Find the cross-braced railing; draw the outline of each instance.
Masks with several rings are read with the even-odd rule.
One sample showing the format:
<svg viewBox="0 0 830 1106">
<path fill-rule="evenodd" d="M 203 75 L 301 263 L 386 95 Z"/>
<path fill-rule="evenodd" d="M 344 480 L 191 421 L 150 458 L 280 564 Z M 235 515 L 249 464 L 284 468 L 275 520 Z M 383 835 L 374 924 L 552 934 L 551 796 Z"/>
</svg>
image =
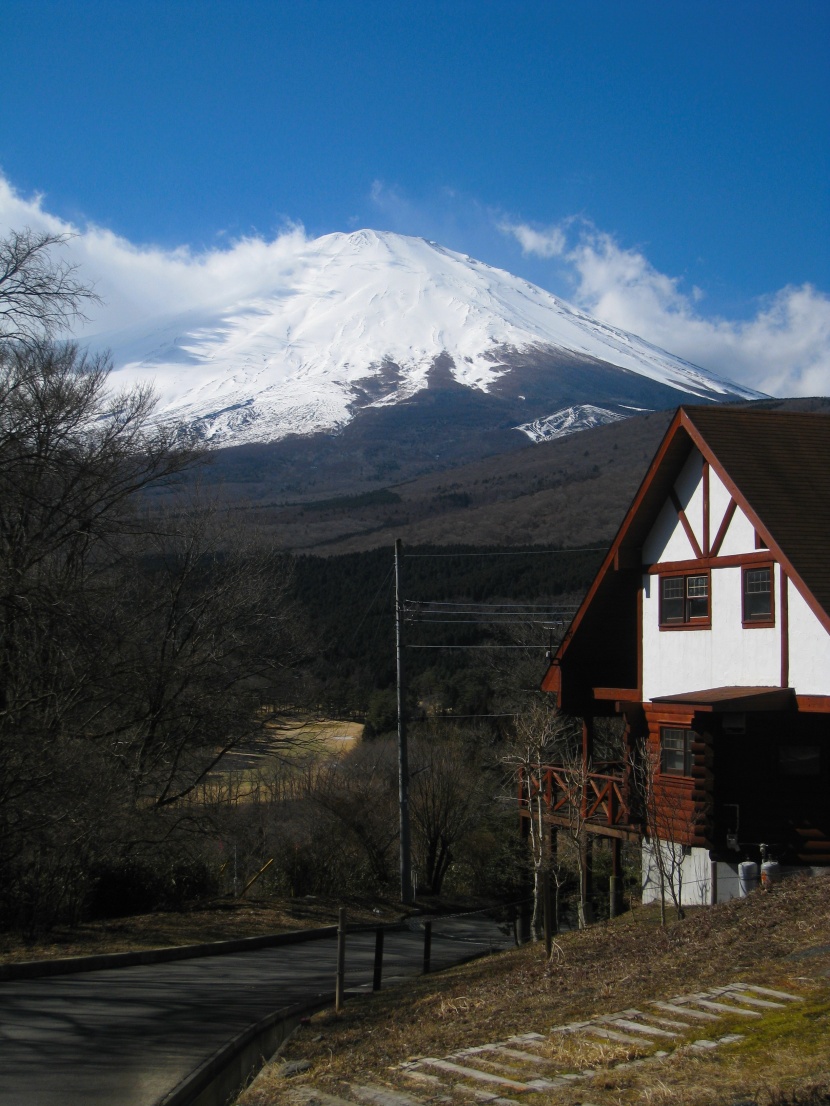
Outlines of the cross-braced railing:
<svg viewBox="0 0 830 1106">
<path fill-rule="evenodd" d="M 557 820 L 565 820 L 578 813 L 580 822 L 611 827 L 626 827 L 632 825 L 632 814 L 629 800 L 630 786 L 626 766 L 621 762 L 606 762 L 596 765 L 599 770 L 586 772 L 579 768 L 560 765 L 544 765 L 528 768 L 523 766 L 519 775 L 519 807 L 528 811 L 539 795 L 546 807 L 545 814 Z"/>
</svg>

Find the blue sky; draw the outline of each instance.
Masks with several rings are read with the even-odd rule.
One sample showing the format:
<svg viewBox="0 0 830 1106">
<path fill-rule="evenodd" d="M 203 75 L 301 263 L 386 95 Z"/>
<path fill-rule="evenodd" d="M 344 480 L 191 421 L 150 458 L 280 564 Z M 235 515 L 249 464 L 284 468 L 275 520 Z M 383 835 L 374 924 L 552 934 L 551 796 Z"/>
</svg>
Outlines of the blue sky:
<svg viewBox="0 0 830 1106">
<path fill-rule="evenodd" d="M 373 0 L 167 1 L 4 0 L 0 14 L 3 60 L 0 162 L 7 202 L 0 197 L 0 225 L 38 214 L 85 232 L 91 225 L 109 232 L 124 247 L 199 254 L 230 250 L 242 236 L 270 238 L 299 223 L 309 236 L 367 226 L 421 235 L 515 272 L 677 353 L 728 374 L 775 391 L 830 391 L 830 8 L 826 0 L 648 0 L 377 2 Z M 99 259 L 101 290 L 106 299 L 106 263 Z"/>
</svg>

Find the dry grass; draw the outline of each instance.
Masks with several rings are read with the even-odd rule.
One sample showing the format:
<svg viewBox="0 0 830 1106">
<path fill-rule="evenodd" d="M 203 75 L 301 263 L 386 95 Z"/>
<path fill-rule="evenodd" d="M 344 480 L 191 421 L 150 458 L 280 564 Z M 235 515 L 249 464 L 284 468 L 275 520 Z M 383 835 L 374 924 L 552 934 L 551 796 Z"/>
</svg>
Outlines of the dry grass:
<svg viewBox="0 0 830 1106">
<path fill-rule="evenodd" d="M 262 733 L 249 745 L 232 750 L 224 756 L 202 787 L 194 793 L 193 800 L 200 803 L 211 797 L 215 801 L 222 794 L 226 800 L 231 793 L 235 803 L 244 803 L 269 790 L 288 765 L 301 766 L 304 762 L 324 760 L 347 752 L 360 741 L 364 726 L 359 723 L 330 719 L 296 718 L 266 724 Z"/>
<path fill-rule="evenodd" d="M 618 1064 L 652 1048 L 626 1050 L 555 1034 L 542 1054 L 574 1070 L 596 1069 L 596 1076 L 557 1093 L 523 1096 L 530 1103 L 569 1106 L 586 1100 L 601 1106 L 643 1103 L 706 1106 L 752 1101 L 765 1106 L 830 1103 L 830 1066 L 830 878 L 793 880 L 772 892 L 697 911 L 662 930 L 655 910 L 640 908 L 622 918 L 559 938 L 560 956 L 547 964 L 540 946 L 530 946 L 349 1003 L 340 1019 L 331 1012 L 319 1013 L 288 1045 L 287 1058 L 310 1060 L 310 1071 L 286 1081 L 276 1065 L 265 1070 L 240 1100 L 240 1106 L 284 1106 L 298 1081 L 334 1093 L 350 1080 L 414 1090 L 397 1071 L 399 1063 L 420 1056 L 444 1056 L 455 1050 L 501 1040 L 515 1033 L 545 1032 L 555 1025 L 718 984 L 742 980 L 799 991 L 806 1001 L 756 1020 L 732 1018 L 702 1025 L 695 1037 L 718 1036 L 737 1030 L 745 1039 L 701 1055 L 682 1046 L 670 1060 L 656 1056 L 633 1068 Z"/>
<path fill-rule="evenodd" d="M 90 922 L 71 927 L 57 927 L 46 939 L 28 941 L 17 934 L 0 932 L 0 963 L 130 951 L 242 938 L 336 924 L 342 899 L 309 896 L 305 898 L 257 898 L 223 901 L 185 912 L 163 912 Z M 350 921 L 396 921 L 401 916 L 397 905 L 373 901 L 369 903 L 353 901 L 347 903 Z"/>
</svg>

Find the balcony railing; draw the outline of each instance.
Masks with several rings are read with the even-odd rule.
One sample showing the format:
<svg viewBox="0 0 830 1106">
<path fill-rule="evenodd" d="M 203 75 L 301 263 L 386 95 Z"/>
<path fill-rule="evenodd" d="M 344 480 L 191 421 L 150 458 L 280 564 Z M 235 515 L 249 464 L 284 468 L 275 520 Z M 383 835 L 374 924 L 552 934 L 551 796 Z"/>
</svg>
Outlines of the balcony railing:
<svg viewBox="0 0 830 1106">
<path fill-rule="evenodd" d="M 629 773 L 623 762 L 603 762 L 586 774 L 578 768 L 550 765 L 531 768 L 521 767 L 519 775 L 519 807 L 528 812 L 540 794 L 545 807 L 544 814 L 560 823 L 578 818 L 582 823 L 623 828 L 634 825 L 629 797 L 630 792 Z"/>
</svg>

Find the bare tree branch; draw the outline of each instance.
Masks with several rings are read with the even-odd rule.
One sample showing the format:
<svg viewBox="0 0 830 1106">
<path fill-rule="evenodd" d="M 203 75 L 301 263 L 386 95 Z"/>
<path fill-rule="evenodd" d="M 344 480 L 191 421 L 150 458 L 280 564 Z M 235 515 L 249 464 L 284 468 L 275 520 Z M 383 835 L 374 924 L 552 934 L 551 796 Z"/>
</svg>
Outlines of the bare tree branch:
<svg viewBox="0 0 830 1106">
<path fill-rule="evenodd" d="M 20 231 L 13 231 L 4 239 L 0 239 L 0 341 L 20 345 L 28 345 L 56 335 L 68 329 L 74 322 L 86 320 L 85 308 L 101 302 L 91 287 L 78 278 L 76 265 L 54 259 L 52 251 L 70 240 L 71 235 L 42 233 L 26 228 Z"/>
</svg>

